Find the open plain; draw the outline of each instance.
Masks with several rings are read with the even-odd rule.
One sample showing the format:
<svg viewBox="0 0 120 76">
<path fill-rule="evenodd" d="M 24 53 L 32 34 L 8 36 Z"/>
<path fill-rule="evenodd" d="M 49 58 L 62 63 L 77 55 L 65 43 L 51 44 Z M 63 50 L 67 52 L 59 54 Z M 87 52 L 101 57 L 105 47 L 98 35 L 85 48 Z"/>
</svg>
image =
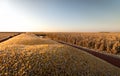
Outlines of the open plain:
<svg viewBox="0 0 120 76">
<path fill-rule="evenodd" d="M 61 44 L 48 38 L 42 38 L 31 33 L 24 33 L 9 39 L 0 43 L 0 76 L 119 76 L 120 74 L 120 68 L 117 67 L 107 62 L 92 55 L 81 50 L 67 45 Z"/>
</svg>

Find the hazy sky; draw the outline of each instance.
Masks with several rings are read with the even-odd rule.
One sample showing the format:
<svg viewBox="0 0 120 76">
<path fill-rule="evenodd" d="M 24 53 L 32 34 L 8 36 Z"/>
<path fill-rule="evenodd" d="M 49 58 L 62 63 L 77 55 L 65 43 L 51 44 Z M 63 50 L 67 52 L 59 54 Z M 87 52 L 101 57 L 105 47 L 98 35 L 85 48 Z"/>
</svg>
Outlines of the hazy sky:
<svg viewBox="0 0 120 76">
<path fill-rule="evenodd" d="M 101 31 L 120 32 L 120 0 L 0 0 L 0 31 L 39 31 L 37 32 L 45 31 L 54 31 L 73 32 L 99 32 Z"/>
</svg>

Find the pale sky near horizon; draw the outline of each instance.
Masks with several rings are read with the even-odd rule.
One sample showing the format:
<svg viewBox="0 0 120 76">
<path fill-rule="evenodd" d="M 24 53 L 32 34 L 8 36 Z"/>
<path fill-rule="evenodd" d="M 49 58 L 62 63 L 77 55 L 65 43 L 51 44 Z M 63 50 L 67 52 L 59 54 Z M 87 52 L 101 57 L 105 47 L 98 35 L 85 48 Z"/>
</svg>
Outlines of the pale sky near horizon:
<svg viewBox="0 0 120 76">
<path fill-rule="evenodd" d="M 120 0 L 0 0 L 0 32 L 29 32 L 27 31 L 36 32 L 78 32 L 120 32 Z"/>
</svg>

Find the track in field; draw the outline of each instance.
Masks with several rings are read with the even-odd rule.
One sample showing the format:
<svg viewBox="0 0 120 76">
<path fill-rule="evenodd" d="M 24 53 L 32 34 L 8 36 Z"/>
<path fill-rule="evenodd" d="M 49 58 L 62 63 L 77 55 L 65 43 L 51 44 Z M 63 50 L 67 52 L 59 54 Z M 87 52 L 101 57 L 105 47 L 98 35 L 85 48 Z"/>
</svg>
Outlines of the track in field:
<svg viewBox="0 0 120 76">
<path fill-rule="evenodd" d="M 97 57 L 106 61 L 111 64 L 120 68 L 120 58 L 112 56 L 113 55 L 109 55 L 97 52 L 94 51 L 89 49 L 78 46 L 67 43 L 59 41 L 58 40 L 59 43 L 71 46 L 75 48 L 77 48 L 84 51 L 89 53 Z M 0 41 L 1 42 L 5 41 L 16 36 L 20 35 L 21 33 L 18 34 L 13 36 L 10 36 Z"/>
<path fill-rule="evenodd" d="M 94 51 L 89 49 L 78 46 L 74 45 L 64 42 L 58 41 L 59 43 L 71 46 L 79 49 L 89 53 L 97 57 L 106 61 L 111 64 L 120 68 L 120 58 L 112 56 L 113 55 L 109 55 L 97 52 Z"/>
<path fill-rule="evenodd" d="M 0 39 L 0 43 L 5 41 L 16 36 L 20 35 L 22 33 L 19 33 L 13 36 L 8 36 L 8 37 L 1 40 Z"/>
</svg>

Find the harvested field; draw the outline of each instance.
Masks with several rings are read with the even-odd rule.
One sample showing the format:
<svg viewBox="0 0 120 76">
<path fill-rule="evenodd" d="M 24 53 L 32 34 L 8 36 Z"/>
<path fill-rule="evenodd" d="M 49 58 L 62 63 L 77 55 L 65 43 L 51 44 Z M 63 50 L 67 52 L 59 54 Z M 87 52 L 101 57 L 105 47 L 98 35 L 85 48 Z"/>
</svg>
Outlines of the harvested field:
<svg viewBox="0 0 120 76">
<path fill-rule="evenodd" d="M 40 76 L 80 76 L 119 76 L 120 74 L 120 68 L 118 68 L 104 61 L 89 54 L 85 52 L 80 50 L 66 45 L 60 44 L 56 42 L 49 39 L 43 39 L 38 37 L 33 34 L 21 34 L 21 35 L 14 37 L 4 42 L 0 43 L 0 76 Z"/>
</svg>

